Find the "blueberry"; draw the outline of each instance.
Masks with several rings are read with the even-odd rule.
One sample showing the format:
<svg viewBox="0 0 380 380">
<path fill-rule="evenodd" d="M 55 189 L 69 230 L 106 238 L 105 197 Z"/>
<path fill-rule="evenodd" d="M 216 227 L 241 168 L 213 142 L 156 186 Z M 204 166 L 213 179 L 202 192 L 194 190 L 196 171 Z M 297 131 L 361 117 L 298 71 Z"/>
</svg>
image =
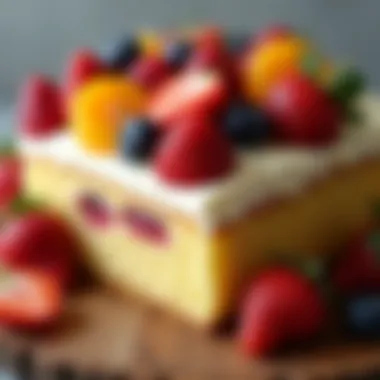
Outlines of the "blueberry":
<svg viewBox="0 0 380 380">
<path fill-rule="evenodd" d="M 243 103 L 238 103 L 230 106 L 224 116 L 223 125 L 224 132 L 225 132 L 229 139 L 239 146 L 244 147 L 249 147 L 257 145 L 267 141 L 271 133 L 271 124 L 269 119 L 265 113 L 259 109 Z"/>
<path fill-rule="evenodd" d="M 233 54 L 238 54 L 242 53 L 248 48 L 251 41 L 252 41 L 252 37 L 250 34 L 239 32 L 230 32 L 226 37 L 226 44 L 229 52 Z"/>
<path fill-rule="evenodd" d="M 132 37 L 126 37 L 116 42 L 109 50 L 104 58 L 107 63 L 109 68 L 116 71 L 126 70 L 133 62 L 135 62 L 140 55 L 140 47 L 138 42 L 136 38 Z"/>
<path fill-rule="evenodd" d="M 369 295 L 367 296 L 360 296 L 352 298 L 347 302 L 346 309 L 346 313 L 347 323 L 350 330 L 355 333 L 373 337 L 374 338 L 380 338 L 380 295 Z"/>
<path fill-rule="evenodd" d="M 182 68 L 187 62 L 192 53 L 193 49 L 191 44 L 187 42 L 183 41 L 177 41 L 168 45 L 165 51 L 165 59 L 169 66 L 174 70 L 178 70 Z"/>
<path fill-rule="evenodd" d="M 134 119 L 129 122 L 123 134 L 121 151 L 123 156 L 134 161 L 143 161 L 150 157 L 151 154 L 156 145 L 159 135 L 158 127 L 148 120 L 143 118 L 139 119 Z"/>
</svg>

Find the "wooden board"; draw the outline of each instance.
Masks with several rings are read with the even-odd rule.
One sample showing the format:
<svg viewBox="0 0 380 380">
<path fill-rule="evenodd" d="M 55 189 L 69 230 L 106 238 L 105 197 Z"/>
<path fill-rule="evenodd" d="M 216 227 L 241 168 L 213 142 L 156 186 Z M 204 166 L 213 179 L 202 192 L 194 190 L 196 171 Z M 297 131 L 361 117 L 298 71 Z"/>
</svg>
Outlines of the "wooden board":
<svg viewBox="0 0 380 380">
<path fill-rule="evenodd" d="M 31 350 L 35 356 L 36 362 L 42 371 L 57 366 L 69 365 L 79 371 L 99 371 L 103 373 L 128 375 L 127 379 L 164 379 L 168 380 L 183 379 L 229 379 L 236 380 L 241 379 L 274 380 L 279 378 L 292 380 L 343 379 L 345 375 L 356 373 L 363 375 L 379 371 L 376 379 L 380 379 L 380 344 L 333 345 L 295 353 L 264 361 L 249 361 L 241 356 L 232 337 L 227 334 L 217 335 L 196 330 L 158 310 L 133 299 L 126 299 L 108 291 L 94 288 L 85 290 L 75 295 L 69 300 L 61 325 L 57 329 L 33 336 L 4 330 L 1 333 L 1 343 L 12 352 L 27 348 Z"/>
</svg>

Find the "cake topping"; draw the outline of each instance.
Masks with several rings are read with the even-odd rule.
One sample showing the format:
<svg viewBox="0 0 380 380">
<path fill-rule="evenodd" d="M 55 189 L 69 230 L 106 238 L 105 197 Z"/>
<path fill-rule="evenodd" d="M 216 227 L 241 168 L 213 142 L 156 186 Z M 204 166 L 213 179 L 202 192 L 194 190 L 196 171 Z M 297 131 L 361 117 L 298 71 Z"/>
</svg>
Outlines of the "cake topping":
<svg viewBox="0 0 380 380">
<path fill-rule="evenodd" d="M 21 91 L 18 108 L 19 124 L 22 133 L 35 138 L 48 135 L 62 128 L 65 122 L 64 118 L 62 93 L 58 85 L 49 78 L 39 75 L 34 75 L 29 77 Z"/>
<path fill-rule="evenodd" d="M 117 151 L 119 135 L 127 119 L 140 114 L 143 112 L 146 100 L 146 95 L 142 88 L 134 82 L 122 76 L 117 76 L 109 75 L 96 78 L 85 85 L 74 95 L 71 113 L 72 121 L 72 130 L 75 138 L 80 145 L 87 151 L 103 154 L 113 154 Z"/>
<path fill-rule="evenodd" d="M 163 139 L 156 156 L 154 162 L 155 169 L 160 178 L 169 183 L 181 186 L 196 185 L 201 183 L 208 182 L 226 175 L 233 169 L 234 163 L 234 152 L 231 145 L 223 135 L 218 127 L 205 117 L 196 117 L 198 118 L 189 119 L 176 123 Z"/>
<path fill-rule="evenodd" d="M 191 71 L 184 73 L 170 81 L 166 84 L 154 94 L 149 104 L 147 112 L 149 116 L 164 128 L 169 128 L 174 124 L 173 122 L 179 119 L 186 119 L 186 117 L 197 115 L 210 115 L 214 113 L 222 107 L 227 97 L 227 90 L 222 77 L 216 72 Z"/>
<path fill-rule="evenodd" d="M 340 136 L 346 119 L 355 115 L 355 102 L 363 87 L 363 78 L 356 70 L 341 69 L 331 62 L 311 41 L 287 26 L 275 25 L 258 32 L 255 39 L 251 34 L 240 35 L 240 42 L 231 42 L 236 35 L 231 35 L 214 26 L 186 31 L 161 33 L 146 32 L 134 37 L 126 37 L 114 44 L 102 60 L 92 51 L 82 48 L 75 53 L 69 63 L 65 81 L 69 119 L 74 140 L 85 151 L 95 154 L 117 156 L 120 150 L 125 161 L 145 161 L 145 165 L 153 165 L 148 158 L 152 156 L 156 143 L 154 128 L 164 135 L 174 128 L 182 128 L 188 119 L 207 120 L 235 146 L 236 154 L 240 147 L 254 149 L 260 145 L 276 146 L 276 143 L 291 145 L 319 146 L 330 145 Z M 33 123 L 22 123 L 28 125 L 34 125 L 33 131 L 57 130 L 61 122 L 58 117 L 40 120 L 33 115 Z M 52 113 L 57 107 L 48 107 L 35 107 L 43 115 Z M 144 120 L 144 127 L 134 125 L 130 120 L 137 117 Z M 36 92 L 33 97 L 42 96 Z"/>
<path fill-rule="evenodd" d="M 67 67 L 64 80 L 66 104 L 66 109 L 69 113 L 70 101 L 77 90 L 88 81 L 97 76 L 103 74 L 106 70 L 104 64 L 98 56 L 94 52 L 89 49 L 80 49 L 75 52 L 71 56 Z"/>
<path fill-rule="evenodd" d="M 159 128 L 147 119 L 141 118 L 133 119 L 128 122 L 123 133 L 121 140 L 121 154 L 128 159 L 135 161 L 143 161 L 150 157 L 156 147 L 160 133 Z"/>
<path fill-rule="evenodd" d="M 272 123 L 267 114 L 260 109 L 251 106 L 244 102 L 235 102 L 228 107 L 223 119 L 223 125 L 222 127 L 229 139 L 237 145 L 243 147 L 250 147 L 259 145 L 269 140 L 272 134 Z"/>
<path fill-rule="evenodd" d="M 339 130 L 342 120 L 342 112 L 338 105 L 319 87 L 303 74 L 297 73 L 293 73 L 285 77 L 271 88 L 264 106 L 269 116 L 273 119 L 276 133 L 278 138 L 284 141 L 297 144 L 316 145 L 323 145 L 332 142 L 338 136 Z"/>
</svg>

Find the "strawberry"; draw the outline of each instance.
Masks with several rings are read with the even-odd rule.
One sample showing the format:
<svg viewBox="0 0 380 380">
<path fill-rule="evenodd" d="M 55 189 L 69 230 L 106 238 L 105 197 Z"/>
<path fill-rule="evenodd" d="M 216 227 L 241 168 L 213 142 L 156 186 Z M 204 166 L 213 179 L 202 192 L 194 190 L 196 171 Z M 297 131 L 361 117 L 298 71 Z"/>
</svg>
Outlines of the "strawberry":
<svg viewBox="0 0 380 380">
<path fill-rule="evenodd" d="M 173 130 L 167 133 L 158 149 L 154 162 L 155 169 L 159 177 L 168 183 L 187 186 L 194 185 L 222 177 L 228 174 L 234 165 L 234 153 L 232 147 L 219 130 L 206 118 L 198 117 L 200 118 L 185 119 L 177 125 L 173 126 Z"/>
<path fill-rule="evenodd" d="M 319 293 L 312 283 L 304 277 L 297 273 L 284 268 L 273 268 L 262 273 L 251 283 L 242 306 L 239 330 L 239 338 L 241 347 L 247 355 L 257 357 L 265 356 L 272 353 L 287 343 L 295 341 L 302 341 L 312 337 L 320 332 L 326 321 L 327 312 L 325 304 Z"/>
<path fill-rule="evenodd" d="M 170 69 L 166 62 L 160 57 L 156 56 L 147 56 L 139 59 L 132 67 L 129 71 L 129 75 L 134 79 L 140 84 L 146 88 L 150 90 L 155 88 L 164 81 L 170 76 Z"/>
<path fill-rule="evenodd" d="M 0 160 L 0 207 L 5 207 L 9 205 L 20 193 L 21 185 L 21 167 L 20 163 L 18 159 L 14 157 L 5 157 Z"/>
<path fill-rule="evenodd" d="M 308 145 L 313 146 L 318 145 L 322 145 L 330 143 L 338 136 L 342 119 L 342 111 L 336 103 L 320 88 L 308 78 L 299 73 L 292 73 L 284 78 L 272 87 L 265 103 L 264 107 L 268 114 L 273 119 L 275 126 L 275 132 L 280 139 L 290 143 Z"/>
<path fill-rule="evenodd" d="M 349 241 L 340 259 L 336 264 L 333 274 L 333 282 L 336 287 L 341 293 L 348 294 L 363 291 L 380 291 L 380 232 L 379 228 L 375 226 L 371 226 L 361 231 Z"/>
<path fill-rule="evenodd" d="M 151 99 L 147 112 L 149 117 L 155 122 L 165 128 L 169 128 L 174 125 L 176 120 L 197 115 L 208 115 L 218 111 L 224 104 L 227 98 L 227 90 L 223 78 L 218 74 L 214 72 L 186 72 L 181 75 L 171 80 L 158 89 Z"/>
<path fill-rule="evenodd" d="M 89 49 L 80 49 L 72 55 L 67 67 L 64 80 L 65 90 L 65 103 L 66 111 L 69 112 L 69 104 L 73 93 L 86 82 L 96 76 L 104 73 L 106 69 L 105 65 L 95 53 Z"/>
<path fill-rule="evenodd" d="M 65 121 L 62 108 L 62 95 L 58 86 L 51 80 L 45 77 L 38 75 L 32 75 L 27 81 L 22 89 L 19 101 L 19 107 L 18 111 L 19 117 L 19 124 L 22 132 L 32 137 L 39 137 L 53 133 L 61 129 Z"/>
<path fill-rule="evenodd" d="M 33 212 L 13 220 L 5 225 L 0 235 L 0 262 L 7 267 L 24 268 L 34 268 L 54 276 L 64 287 L 68 286 L 73 278 L 76 261 L 77 249 L 76 243 L 71 232 L 63 222 L 54 216 L 40 212 Z"/>
<path fill-rule="evenodd" d="M 0 323 L 11 327 L 34 328 L 44 327 L 55 322 L 61 313 L 63 304 L 63 293 L 61 287 L 55 279 L 48 275 L 39 272 L 31 271 L 15 271 L 2 269 L 0 284 Z"/>
</svg>

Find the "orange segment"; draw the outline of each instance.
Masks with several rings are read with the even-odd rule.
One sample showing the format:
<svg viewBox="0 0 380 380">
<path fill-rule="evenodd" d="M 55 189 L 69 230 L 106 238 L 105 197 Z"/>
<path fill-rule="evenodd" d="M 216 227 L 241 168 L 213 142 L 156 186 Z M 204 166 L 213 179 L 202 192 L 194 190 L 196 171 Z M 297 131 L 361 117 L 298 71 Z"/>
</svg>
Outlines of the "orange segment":
<svg viewBox="0 0 380 380">
<path fill-rule="evenodd" d="M 72 129 L 76 140 L 85 150 L 100 154 L 106 154 L 114 152 L 117 147 L 117 142 L 120 130 L 128 118 L 142 113 L 146 102 L 146 96 L 140 87 L 131 81 L 124 77 L 114 76 L 103 76 L 95 79 L 84 86 L 73 97 L 71 108 Z"/>
<path fill-rule="evenodd" d="M 308 46 L 304 40 L 294 37 L 276 39 L 261 46 L 248 57 L 246 63 L 244 73 L 244 80 L 246 92 L 248 97 L 255 102 L 262 103 L 265 99 L 272 86 L 285 74 L 299 67 L 300 62 Z"/>
</svg>

